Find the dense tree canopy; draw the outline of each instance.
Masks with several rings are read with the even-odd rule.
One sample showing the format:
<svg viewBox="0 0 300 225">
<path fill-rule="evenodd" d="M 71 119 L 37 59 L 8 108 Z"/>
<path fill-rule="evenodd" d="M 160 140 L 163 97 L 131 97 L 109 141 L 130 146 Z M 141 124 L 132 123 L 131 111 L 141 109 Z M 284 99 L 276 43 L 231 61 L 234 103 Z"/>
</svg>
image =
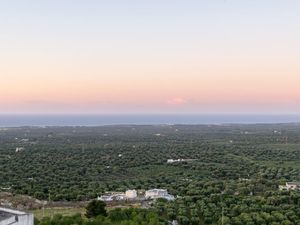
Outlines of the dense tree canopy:
<svg viewBox="0 0 300 225">
<path fill-rule="evenodd" d="M 86 208 L 86 212 L 85 216 L 88 218 L 91 218 L 99 216 L 107 216 L 106 208 L 106 203 L 102 201 L 95 200 L 91 200 L 93 201 L 89 202 Z"/>
<path fill-rule="evenodd" d="M 166 220 L 160 219 L 156 213 L 150 210 L 136 209 L 119 209 L 111 210 L 108 214 L 108 216 L 98 216 L 95 218 L 88 219 L 83 217 L 79 214 L 72 216 L 66 216 L 64 217 L 60 215 L 56 215 L 51 218 L 44 218 L 40 221 L 37 221 L 36 225 L 75 225 L 73 224 L 80 225 L 166 225 L 168 224 Z"/>
<path fill-rule="evenodd" d="M 107 191 L 124 191 L 128 189 L 166 188 L 172 194 L 178 197 L 174 202 L 157 202 L 154 207 L 156 216 L 168 220 L 177 219 L 180 224 L 221 224 L 222 214 L 224 224 L 264 224 L 268 225 L 285 224 L 299 224 L 300 218 L 299 191 L 279 191 L 277 186 L 288 181 L 300 181 L 300 126 L 296 124 L 271 124 L 267 125 L 193 125 L 133 126 L 73 127 L 29 127 L 0 129 L 0 188 L 18 194 L 25 194 L 40 199 L 51 199 L 51 201 L 77 201 L 90 200 Z M 167 163 L 167 159 L 194 159 L 186 162 Z M 107 215 L 112 221 L 117 217 L 112 214 Z M 24 147 L 22 151 L 16 152 L 16 147 Z"/>
</svg>

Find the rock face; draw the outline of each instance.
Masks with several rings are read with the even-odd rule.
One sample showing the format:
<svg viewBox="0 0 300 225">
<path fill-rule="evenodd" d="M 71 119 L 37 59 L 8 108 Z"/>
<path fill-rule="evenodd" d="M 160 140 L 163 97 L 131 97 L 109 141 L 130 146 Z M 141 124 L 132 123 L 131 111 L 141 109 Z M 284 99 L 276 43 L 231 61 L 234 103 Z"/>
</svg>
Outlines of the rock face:
<svg viewBox="0 0 300 225">
<path fill-rule="evenodd" d="M 20 211 L 5 208 L 1 208 L 0 206 L 0 225 L 34 225 L 34 218 L 33 214 L 27 213 Z"/>
<path fill-rule="evenodd" d="M 0 192 L 0 207 L 3 206 L 1 207 L 15 208 L 19 210 L 26 210 L 40 208 L 43 206 L 43 203 L 40 201 L 36 199 L 29 196 L 23 195 L 13 195 L 12 193 L 6 192 Z"/>
</svg>

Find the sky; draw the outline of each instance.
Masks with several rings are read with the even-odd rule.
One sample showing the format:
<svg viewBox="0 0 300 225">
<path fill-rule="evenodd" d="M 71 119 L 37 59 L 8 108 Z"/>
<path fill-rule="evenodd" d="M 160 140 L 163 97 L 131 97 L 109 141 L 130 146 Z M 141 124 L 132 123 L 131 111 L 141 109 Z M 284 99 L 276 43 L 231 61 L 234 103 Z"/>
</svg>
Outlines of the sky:
<svg viewBox="0 0 300 225">
<path fill-rule="evenodd" d="M 80 0 L 10 0 L 0 2 L 0 113 L 101 113 L 196 113 L 247 113 L 296 114 L 300 113 L 300 1 L 296 0 L 147 0 Z"/>
</svg>

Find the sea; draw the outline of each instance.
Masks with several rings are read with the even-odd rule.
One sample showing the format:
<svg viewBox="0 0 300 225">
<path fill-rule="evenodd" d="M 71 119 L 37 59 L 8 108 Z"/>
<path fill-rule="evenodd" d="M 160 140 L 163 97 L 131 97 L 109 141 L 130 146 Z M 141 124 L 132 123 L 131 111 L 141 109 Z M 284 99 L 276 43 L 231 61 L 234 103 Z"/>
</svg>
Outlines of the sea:
<svg viewBox="0 0 300 225">
<path fill-rule="evenodd" d="M 10 127 L 33 126 L 93 126 L 116 125 L 150 125 L 173 124 L 189 124 L 193 125 L 198 124 L 257 124 L 280 123 L 300 123 L 300 115 L 254 115 L 236 114 L 224 115 L 208 114 L 202 115 L 177 114 L 147 115 L 143 114 L 109 115 L 89 115 L 85 114 L 59 115 L 22 115 L 18 114 L 10 115 L 4 114 L 6 115 L 0 115 L 0 127 Z"/>
</svg>

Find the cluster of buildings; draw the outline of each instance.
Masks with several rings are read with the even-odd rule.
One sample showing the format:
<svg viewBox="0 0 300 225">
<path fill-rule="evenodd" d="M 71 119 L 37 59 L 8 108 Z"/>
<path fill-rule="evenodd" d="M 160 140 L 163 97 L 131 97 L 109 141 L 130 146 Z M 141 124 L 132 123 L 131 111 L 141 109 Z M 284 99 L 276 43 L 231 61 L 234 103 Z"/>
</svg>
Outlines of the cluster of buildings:
<svg viewBox="0 0 300 225">
<path fill-rule="evenodd" d="M 300 190 L 300 182 L 286 182 L 286 184 L 284 185 L 279 185 L 279 190 L 289 190 L 287 191 L 292 190 Z"/>
<path fill-rule="evenodd" d="M 103 201 L 107 202 L 114 201 L 120 201 L 129 200 L 136 201 L 149 200 L 153 200 L 161 198 L 165 199 L 169 201 L 175 200 L 175 198 L 173 195 L 169 194 L 167 190 L 163 189 L 151 189 L 144 192 L 140 192 L 139 195 L 136 190 L 128 190 L 125 192 L 110 192 L 106 193 L 103 195 L 98 197 L 97 199 Z"/>
<path fill-rule="evenodd" d="M 34 223 L 34 218 L 33 214 L 10 209 L 0 207 L 0 225 L 33 225 Z"/>
</svg>

